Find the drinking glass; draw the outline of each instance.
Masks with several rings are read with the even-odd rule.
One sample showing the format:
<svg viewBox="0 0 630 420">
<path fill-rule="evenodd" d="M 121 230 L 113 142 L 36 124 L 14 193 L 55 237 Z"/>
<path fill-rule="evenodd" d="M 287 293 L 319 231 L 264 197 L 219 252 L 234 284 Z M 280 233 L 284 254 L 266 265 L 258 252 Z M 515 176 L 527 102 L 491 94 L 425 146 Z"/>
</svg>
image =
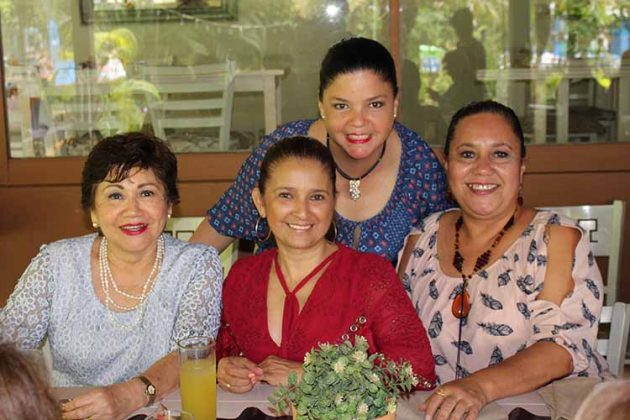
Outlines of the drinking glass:
<svg viewBox="0 0 630 420">
<path fill-rule="evenodd" d="M 215 343 L 210 337 L 200 336 L 195 336 L 178 341 L 180 366 L 180 385 L 183 410 L 192 414 L 195 420 L 216 420 L 216 375 L 215 352 Z"/>
</svg>

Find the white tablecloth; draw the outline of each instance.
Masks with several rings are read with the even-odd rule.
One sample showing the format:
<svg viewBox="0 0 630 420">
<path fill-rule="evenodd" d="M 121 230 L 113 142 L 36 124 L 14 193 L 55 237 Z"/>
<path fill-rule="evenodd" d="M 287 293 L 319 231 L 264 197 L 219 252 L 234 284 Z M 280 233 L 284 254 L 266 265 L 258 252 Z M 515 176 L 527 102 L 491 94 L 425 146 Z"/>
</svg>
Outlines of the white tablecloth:
<svg viewBox="0 0 630 420">
<path fill-rule="evenodd" d="M 273 414 L 268 399 L 275 387 L 264 384 L 259 384 L 246 394 L 237 394 L 229 393 L 217 388 L 217 417 L 222 418 L 237 418 L 246 407 L 255 407 L 268 414 Z M 500 400 L 486 406 L 479 415 L 479 420 L 506 420 L 510 411 L 517 407 L 521 407 L 536 415 L 549 416 L 549 410 L 543 399 L 535 392 L 529 393 Z M 414 420 L 424 418 L 423 414 L 417 408 L 432 392 L 417 391 L 410 396 L 400 400 L 397 415 L 397 420 Z M 162 403 L 171 409 L 181 409 L 181 401 L 179 389 L 163 397 Z M 71 398 L 82 392 L 83 388 L 56 388 L 52 391 L 58 399 Z M 157 409 L 157 405 L 137 411 L 145 414 L 152 413 Z"/>
</svg>

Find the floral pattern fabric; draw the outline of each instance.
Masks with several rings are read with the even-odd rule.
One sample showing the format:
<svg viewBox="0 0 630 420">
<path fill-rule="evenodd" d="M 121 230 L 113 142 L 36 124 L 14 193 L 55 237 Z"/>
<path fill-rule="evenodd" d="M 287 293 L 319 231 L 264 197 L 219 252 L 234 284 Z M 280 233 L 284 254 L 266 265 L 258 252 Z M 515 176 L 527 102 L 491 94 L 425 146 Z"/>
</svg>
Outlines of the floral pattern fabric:
<svg viewBox="0 0 630 420">
<path fill-rule="evenodd" d="M 437 374 L 442 383 L 455 380 L 457 370 L 464 376 L 489 366 L 496 364 L 539 341 L 551 341 L 565 348 L 572 355 L 575 376 L 609 376 L 606 361 L 596 352 L 596 340 L 603 295 L 603 286 L 600 273 L 590 249 L 588 237 L 574 221 L 549 211 L 539 211 L 521 235 L 499 259 L 473 276 L 468 285 L 471 309 L 463 327 L 460 348 L 460 365 L 456 367 L 459 321 L 451 313 L 452 302 L 462 286 L 462 277 L 450 277 L 442 272 L 437 252 L 437 234 L 442 213 L 434 214 L 425 219 L 423 225 L 410 234 L 420 234 L 403 274 L 403 285 L 410 295 L 418 315 L 426 326 L 431 341 Z M 547 247 L 546 226 L 555 224 L 579 229 L 582 235 L 575 252 L 573 271 L 574 289 L 559 306 L 546 300 L 536 300 L 538 293 L 543 289 L 547 263 Z"/>
<path fill-rule="evenodd" d="M 446 187 L 444 171 L 430 147 L 414 132 L 396 122 L 395 128 L 401 140 L 402 150 L 397 180 L 389 200 L 380 213 L 369 219 L 358 222 L 347 219 L 337 213 L 336 220 L 338 231 L 336 241 L 352 247 L 355 229 L 359 226 L 361 232 L 357 247 L 358 251 L 376 253 L 394 262 L 410 229 L 431 213 L 453 207 L 445 196 Z M 306 136 L 314 120 L 301 120 L 287 124 L 261 139 L 261 143 L 244 162 L 234 182 L 217 203 L 207 212 L 211 226 L 222 235 L 251 240 L 257 240 L 256 223 L 259 217 L 250 195 L 259 180 L 261 162 L 268 148 L 281 139 L 293 136 Z M 266 223 L 260 223 L 258 236 L 264 236 L 268 229 Z M 268 249 L 272 245 L 268 242 L 263 242 L 259 249 Z"/>
<path fill-rule="evenodd" d="M 267 315 L 267 293 L 272 263 L 277 250 L 273 249 L 238 261 L 231 270 L 225 282 L 223 319 L 217 342 L 217 358 L 241 355 L 258 364 L 270 355 L 301 362 L 307 352 L 321 342 L 336 344 L 360 335 L 366 338 L 371 352 L 380 352 L 394 361 L 407 360 L 412 364 L 415 374 L 422 378 L 420 388 L 431 388 L 435 380 L 434 364 L 427 335 L 399 281 L 391 264 L 379 256 L 361 253 L 341 245 L 317 282 L 298 316 L 293 323 L 294 327 L 278 347 L 269 334 Z"/>
<path fill-rule="evenodd" d="M 53 361 L 53 386 L 100 386 L 125 381 L 143 372 L 159 359 L 176 349 L 178 340 L 194 335 L 216 335 L 220 321 L 221 306 L 222 268 L 215 249 L 203 245 L 186 243 L 165 235 L 165 255 L 156 281 L 148 296 L 143 317 L 139 318 L 140 308 L 122 313 L 109 311 L 95 294 L 92 279 L 91 250 L 97 235 L 92 234 L 44 245 L 21 277 L 5 308 L 0 311 L 0 341 L 14 342 L 20 347 L 28 349 L 38 348 L 48 337 Z M 119 325 L 138 325 L 129 331 Z"/>
</svg>

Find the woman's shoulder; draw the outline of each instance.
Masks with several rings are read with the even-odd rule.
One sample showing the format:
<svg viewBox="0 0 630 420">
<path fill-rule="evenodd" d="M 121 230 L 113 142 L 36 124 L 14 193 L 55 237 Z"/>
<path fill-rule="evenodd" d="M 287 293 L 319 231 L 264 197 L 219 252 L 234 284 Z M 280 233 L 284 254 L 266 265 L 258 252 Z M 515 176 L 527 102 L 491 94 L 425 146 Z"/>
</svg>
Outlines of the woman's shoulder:
<svg viewBox="0 0 630 420">
<path fill-rule="evenodd" d="M 217 250 L 210 246 L 204 244 L 185 242 L 173 237 L 168 234 L 163 234 L 165 250 L 164 266 L 169 268 L 173 274 L 180 275 L 187 273 L 206 273 L 209 269 L 217 275 L 213 278 L 221 280 L 223 278 L 221 264 Z M 199 276 L 192 276 L 191 278 L 195 278 Z"/>
<path fill-rule="evenodd" d="M 261 277 L 269 274 L 268 269 L 271 265 L 274 255 L 278 251 L 274 248 L 259 253 L 255 255 L 239 258 L 231 267 L 224 284 L 226 290 L 236 287 L 241 288 L 245 283 L 242 282 L 256 282 Z"/>
<path fill-rule="evenodd" d="M 40 246 L 40 253 L 45 252 L 56 255 L 64 254 L 77 257 L 81 256 L 86 252 L 90 252 L 93 244 L 97 236 L 96 232 L 82 236 L 62 239 Z"/>
<path fill-rule="evenodd" d="M 400 122 L 397 121 L 393 124 L 396 131 L 401 139 L 406 141 L 418 143 L 429 146 L 423 139 L 422 139 L 420 135 Z"/>
<path fill-rule="evenodd" d="M 168 234 L 164 234 L 165 250 L 179 256 L 186 256 L 206 258 L 218 258 L 218 251 L 213 247 L 204 244 L 187 242 L 174 237 Z"/>
<path fill-rule="evenodd" d="M 372 282 L 376 279 L 388 279 L 396 276 L 392 263 L 382 256 L 374 253 L 358 251 L 338 243 L 339 248 L 337 262 L 334 268 L 339 271 L 335 274 L 343 274 L 341 278 L 356 279 L 361 282 Z"/>
<path fill-rule="evenodd" d="M 437 159 L 432 149 L 426 141 L 417 133 L 399 122 L 395 122 L 394 126 L 401 140 L 401 145 L 403 152 L 407 158 L 412 157 L 416 160 L 423 158 Z"/>
<path fill-rule="evenodd" d="M 438 230 L 440 221 L 444 217 L 452 217 L 452 212 L 460 210 L 456 208 L 452 208 L 450 209 L 433 213 L 423 219 L 415 226 L 411 230 L 408 236 L 412 236 L 425 235 L 428 233 L 432 233 Z"/>
<path fill-rule="evenodd" d="M 312 125 L 316 120 L 312 119 L 305 119 L 301 120 L 297 120 L 286 123 L 282 125 L 275 130 L 269 135 L 265 137 L 274 142 L 284 138 L 295 136 L 304 136 L 308 135 L 309 130 Z"/>
<path fill-rule="evenodd" d="M 565 232 L 560 234 L 562 234 L 574 236 L 576 232 L 580 234 L 580 236 L 584 236 L 585 231 L 576 220 L 552 210 L 536 210 L 536 213 L 530 223 L 531 229 L 540 231 L 541 232 L 547 231 L 551 227 L 557 232 Z"/>
</svg>

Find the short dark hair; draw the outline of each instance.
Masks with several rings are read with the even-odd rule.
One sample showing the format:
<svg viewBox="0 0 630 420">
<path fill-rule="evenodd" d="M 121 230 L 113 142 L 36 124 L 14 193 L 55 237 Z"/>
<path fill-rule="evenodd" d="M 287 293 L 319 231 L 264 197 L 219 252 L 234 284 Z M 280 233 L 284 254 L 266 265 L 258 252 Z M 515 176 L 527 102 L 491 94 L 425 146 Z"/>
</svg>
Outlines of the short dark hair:
<svg viewBox="0 0 630 420">
<path fill-rule="evenodd" d="M 448 156 L 451 144 L 457 128 L 459 124 L 464 118 L 475 115 L 485 113 L 495 114 L 501 116 L 507 122 L 518 139 L 520 144 L 520 149 L 521 159 L 525 158 L 526 154 L 525 142 L 522 128 L 519 119 L 513 110 L 509 107 L 493 100 L 485 100 L 483 101 L 473 102 L 461 108 L 453 115 L 448 128 L 444 149 L 445 157 L 448 161 Z"/>
<path fill-rule="evenodd" d="M 296 136 L 283 139 L 275 143 L 269 148 L 264 157 L 261 164 L 258 185 L 259 190 L 264 193 L 266 184 L 270 176 L 270 173 L 274 166 L 286 159 L 290 158 L 314 160 L 322 165 L 328 175 L 333 187 L 333 193 L 335 193 L 336 177 L 336 170 L 334 160 L 329 149 L 317 140 L 306 136 Z"/>
<path fill-rule="evenodd" d="M 57 403 L 48 390 L 48 385 L 44 375 L 45 367 L 42 363 L 26 353 L 22 353 L 11 344 L 3 342 L 0 346 L 0 419 L 31 419 L 54 420 L 61 418 L 61 414 Z"/>
<path fill-rule="evenodd" d="M 177 159 L 166 143 L 154 136 L 137 132 L 131 132 L 112 136 L 99 141 L 90 152 L 83 168 L 81 190 L 82 194 L 81 201 L 82 208 L 87 211 L 94 207 L 94 197 L 96 185 L 105 180 L 119 182 L 127 178 L 133 168 L 152 170 L 157 178 L 163 184 L 169 204 L 175 204 L 179 203 L 179 194 L 177 186 Z"/>
<path fill-rule="evenodd" d="M 339 75 L 361 70 L 370 70 L 382 77 L 382 79 L 390 84 L 392 88 L 394 96 L 398 95 L 398 87 L 396 75 L 396 70 L 393 58 L 389 52 L 383 45 L 376 41 L 371 39 L 360 37 L 355 37 L 344 39 L 330 47 L 321 64 L 320 71 L 319 94 L 319 99 L 323 99 L 323 93 L 328 86 L 333 83 L 334 79 Z"/>
</svg>

